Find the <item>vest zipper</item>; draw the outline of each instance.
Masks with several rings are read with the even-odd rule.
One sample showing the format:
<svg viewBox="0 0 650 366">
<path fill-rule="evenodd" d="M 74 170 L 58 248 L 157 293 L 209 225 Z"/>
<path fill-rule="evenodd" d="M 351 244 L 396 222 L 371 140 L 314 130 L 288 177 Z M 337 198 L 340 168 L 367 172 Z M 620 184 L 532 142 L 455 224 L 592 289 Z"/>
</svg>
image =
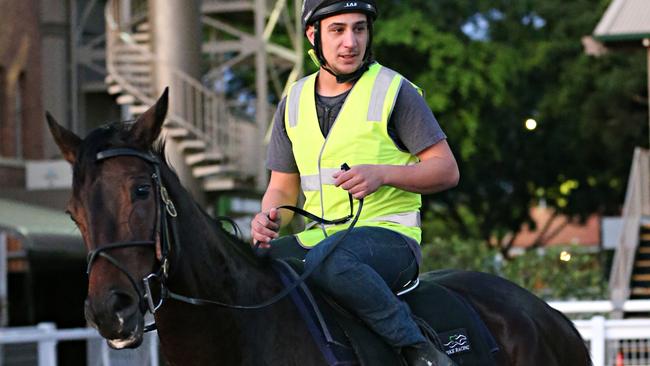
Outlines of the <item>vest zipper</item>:
<svg viewBox="0 0 650 366">
<path fill-rule="evenodd" d="M 341 114 L 346 106 L 351 93 L 353 92 L 358 83 L 358 79 L 357 81 L 352 87 L 344 101 L 335 120 L 332 124 L 326 136 L 324 136 L 324 141 L 319 154 L 318 161 L 319 188 L 320 191 L 321 217 L 325 218 L 324 203 L 324 196 L 322 180 L 321 163 L 323 154 L 331 133 L 333 129 L 338 121 Z M 326 238 L 328 237 L 325 224 L 321 224 L 320 227 Z M 330 108 L 325 106 L 325 110 L 329 119 Z"/>
<path fill-rule="evenodd" d="M 332 108 L 328 106 L 324 106 L 323 126 L 322 124 L 321 128 L 321 131 L 323 135 L 324 139 L 325 138 L 329 135 L 329 130 L 325 131 L 327 125 L 329 125 L 329 122 L 331 114 L 331 110 Z M 331 131 L 331 127 L 330 125 L 330 129 Z"/>
</svg>

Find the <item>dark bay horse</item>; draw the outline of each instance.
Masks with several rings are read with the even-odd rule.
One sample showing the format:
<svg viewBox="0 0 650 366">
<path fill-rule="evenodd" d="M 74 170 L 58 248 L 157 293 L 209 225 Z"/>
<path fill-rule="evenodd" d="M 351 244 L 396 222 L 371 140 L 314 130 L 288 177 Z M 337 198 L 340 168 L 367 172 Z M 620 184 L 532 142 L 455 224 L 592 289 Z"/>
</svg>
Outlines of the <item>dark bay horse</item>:
<svg viewBox="0 0 650 366">
<path fill-rule="evenodd" d="M 114 348 L 134 348 L 142 342 L 145 311 L 159 305 L 153 303 L 154 294 L 142 279 L 154 273 L 164 277 L 166 288 L 180 294 L 232 304 L 254 304 L 262 302 L 282 290 L 280 282 L 267 264 L 257 258 L 249 245 L 227 232 L 193 201 L 163 157 L 164 145 L 156 144 L 167 110 L 167 95 L 166 91 L 156 104 L 131 124 L 113 124 L 98 128 L 82 139 L 61 126 L 48 114 L 49 127 L 66 160 L 74 166 L 73 192 L 67 210 L 79 227 L 89 254 L 89 284 L 85 310 L 86 318 Z M 196 306 L 169 298 L 155 313 L 155 320 L 165 357 L 171 365 L 278 365 L 327 365 L 293 304 L 287 298 L 260 310 L 237 310 L 214 306 Z M 441 284 L 465 296 L 474 306 L 494 336 L 501 350 L 497 355 L 499 365 L 535 366 L 586 366 L 592 364 L 581 337 L 568 319 L 522 288 L 497 277 L 475 272 L 449 271 L 441 279 Z"/>
</svg>

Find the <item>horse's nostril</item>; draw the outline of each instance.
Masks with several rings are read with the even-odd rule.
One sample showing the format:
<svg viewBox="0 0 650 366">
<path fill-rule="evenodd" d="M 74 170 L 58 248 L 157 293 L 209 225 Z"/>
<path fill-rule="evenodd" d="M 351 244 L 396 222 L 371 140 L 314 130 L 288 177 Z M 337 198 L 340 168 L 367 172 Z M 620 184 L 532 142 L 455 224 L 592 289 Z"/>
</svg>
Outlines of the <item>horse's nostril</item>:
<svg viewBox="0 0 650 366">
<path fill-rule="evenodd" d="M 113 291 L 109 300 L 109 305 L 117 314 L 131 308 L 135 305 L 135 301 L 133 297 L 126 292 L 118 291 Z"/>
</svg>

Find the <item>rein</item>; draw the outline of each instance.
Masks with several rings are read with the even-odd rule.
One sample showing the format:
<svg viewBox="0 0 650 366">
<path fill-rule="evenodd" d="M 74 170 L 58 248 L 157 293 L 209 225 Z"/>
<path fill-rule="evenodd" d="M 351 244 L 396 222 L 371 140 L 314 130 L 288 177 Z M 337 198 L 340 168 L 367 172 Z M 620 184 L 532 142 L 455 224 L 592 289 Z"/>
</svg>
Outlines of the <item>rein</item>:
<svg viewBox="0 0 650 366">
<path fill-rule="evenodd" d="M 174 205 L 161 181 L 160 168 L 160 163 L 157 157 L 149 152 L 145 153 L 131 148 L 111 148 L 97 153 L 96 162 L 119 156 L 131 156 L 140 158 L 151 164 L 154 168 L 152 179 L 155 185 L 155 192 L 159 193 L 159 203 L 156 207 L 158 219 L 153 231 L 153 240 L 114 242 L 88 252 L 87 263 L 87 274 L 90 275 L 92 267 L 98 257 L 102 257 L 127 276 L 129 281 L 138 294 L 140 310 L 144 313 L 148 310 L 153 315 L 162 305 L 165 299 L 171 299 L 194 305 L 211 305 L 240 310 L 255 310 L 264 308 L 276 303 L 285 297 L 307 279 L 313 272 L 350 233 L 359 219 L 363 205 L 363 199 L 359 199 L 359 206 L 355 215 L 353 215 L 353 206 L 352 195 L 349 193 L 350 212 L 348 216 L 334 220 L 327 220 L 294 206 L 281 206 L 277 209 L 287 209 L 304 216 L 321 224 L 341 224 L 352 220 L 349 227 L 327 251 L 321 261 L 304 273 L 289 286 L 274 296 L 258 304 L 250 305 L 227 304 L 219 301 L 188 297 L 170 291 L 165 285 L 169 272 L 169 256 L 172 244 L 178 245 L 178 241 L 175 219 L 178 215 Z M 139 288 L 135 279 L 121 263 L 107 252 L 116 249 L 135 247 L 153 247 L 157 252 L 156 241 L 156 234 L 160 234 L 160 267 L 142 279 L 144 294 Z M 160 286 L 160 293 L 158 301 L 154 301 L 151 285 L 152 280 L 157 280 Z M 145 326 L 144 331 L 147 332 L 156 329 L 155 322 Z M 341 168 L 346 171 L 350 168 L 344 163 Z M 255 246 L 256 251 L 261 243 L 257 242 Z"/>
</svg>

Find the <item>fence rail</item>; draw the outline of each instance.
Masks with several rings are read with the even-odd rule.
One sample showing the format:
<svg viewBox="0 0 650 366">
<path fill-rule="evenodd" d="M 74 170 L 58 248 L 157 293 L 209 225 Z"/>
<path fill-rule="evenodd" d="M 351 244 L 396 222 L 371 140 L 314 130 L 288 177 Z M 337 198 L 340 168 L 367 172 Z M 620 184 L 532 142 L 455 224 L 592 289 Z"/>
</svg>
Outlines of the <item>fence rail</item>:
<svg viewBox="0 0 650 366">
<path fill-rule="evenodd" d="M 602 315 L 597 315 L 588 320 L 574 320 L 574 324 L 589 347 L 594 366 L 650 366 L 650 318 L 622 319 L 607 319 Z M 596 301 L 549 302 L 549 305 L 567 315 L 576 314 L 590 314 L 599 313 L 603 314 L 628 313 L 650 313 L 650 300 L 629 300 L 617 306 L 615 302 L 607 300 Z"/>
<path fill-rule="evenodd" d="M 597 301 L 589 301 L 547 302 L 550 306 L 565 314 L 596 313 L 609 313 L 615 311 L 622 311 L 632 313 L 650 312 L 650 300 L 630 300 L 625 302 L 618 308 L 614 302 L 607 300 L 599 300 Z"/>
<path fill-rule="evenodd" d="M 613 366 L 650 365 L 650 319 L 606 319 L 602 316 L 597 316 L 589 320 L 578 320 L 573 322 L 585 341 L 589 343 L 590 351 L 594 366 Z"/>
<path fill-rule="evenodd" d="M 574 324 L 589 347 L 595 366 L 650 366 L 650 318 L 628 319 L 607 319 L 601 314 L 586 320 L 575 320 Z M 150 336 L 150 342 L 138 352 L 146 352 L 147 363 L 143 362 L 141 356 L 138 360 L 112 356 L 137 351 L 114 351 L 109 349 L 96 330 L 88 328 L 66 329 L 56 329 L 52 323 L 42 323 L 35 327 L 0 328 L 0 346 L 22 343 L 36 343 L 38 352 L 38 366 L 57 366 L 57 343 L 72 340 L 87 340 L 99 342 L 101 346 L 98 352 L 89 350 L 89 364 L 100 366 L 134 365 L 144 365 L 159 366 L 157 336 Z M 566 314 L 592 314 L 597 313 L 608 314 L 615 310 L 640 313 L 650 312 L 650 300 L 634 300 L 625 302 L 618 310 L 611 301 L 552 302 L 548 304 Z M 122 361 L 114 361 L 115 357 Z"/>
<path fill-rule="evenodd" d="M 12 345 L 37 343 L 36 366 L 57 366 L 57 346 L 58 342 L 88 340 L 88 364 L 100 366 L 158 366 L 159 362 L 157 334 L 146 335 L 147 339 L 141 348 L 135 350 L 121 351 L 111 350 L 95 329 L 89 328 L 57 329 L 53 323 L 41 323 L 33 327 L 0 328 L 0 365 L 4 365 L 3 361 L 5 352 L 2 348 Z M 98 342 L 99 347 L 89 347 L 92 341 Z M 10 362 L 7 366 L 11 366 Z"/>
</svg>

